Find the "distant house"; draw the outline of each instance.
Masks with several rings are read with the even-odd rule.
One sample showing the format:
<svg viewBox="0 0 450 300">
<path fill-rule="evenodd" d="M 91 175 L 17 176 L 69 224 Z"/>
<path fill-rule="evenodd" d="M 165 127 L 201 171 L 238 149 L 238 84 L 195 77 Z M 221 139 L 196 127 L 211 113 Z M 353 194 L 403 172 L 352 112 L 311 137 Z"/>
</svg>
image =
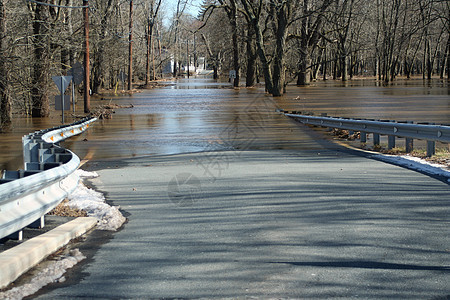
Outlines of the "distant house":
<svg viewBox="0 0 450 300">
<path fill-rule="evenodd" d="M 194 64 L 193 59 L 191 59 L 191 63 L 189 66 L 189 70 L 190 74 L 202 75 L 206 75 L 211 73 L 211 70 L 207 70 L 208 65 L 207 65 L 205 57 L 198 57 L 196 67 Z M 164 75 L 168 75 L 173 73 L 174 65 L 174 60 L 173 55 L 170 55 L 170 57 L 168 57 L 163 65 L 162 71 Z M 182 64 L 181 69 L 182 72 L 187 72 L 187 66 Z"/>
</svg>

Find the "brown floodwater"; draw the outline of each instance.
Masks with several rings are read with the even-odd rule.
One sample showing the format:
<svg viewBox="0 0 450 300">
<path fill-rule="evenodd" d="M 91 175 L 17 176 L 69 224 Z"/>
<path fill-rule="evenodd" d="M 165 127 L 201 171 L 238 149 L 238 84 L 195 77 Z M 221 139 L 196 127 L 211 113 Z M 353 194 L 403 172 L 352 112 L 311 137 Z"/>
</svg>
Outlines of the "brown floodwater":
<svg viewBox="0 0 450 300">
<path fill-rule="evenodd" d="M 257 149 L 317 149 L 322 147 L 313 134 L 305 134 L 305 129 L 297 126 L 281 114 L 276 113 L 276 109 L 294 110 L 336 116 L 423 122 L 431 122 L 441 124 L 450 124 L 450 90 L 447 81 L 400 80 L 389 86 L 380 85 L 374 80 L 356 80 L 345 83 L 334 81 L 318 82 L 306 87 L 289 86 L 284 97 L 273 98 L 265 94 L 263 88 L 249 88 L 233 89 L 229 83 L 219 83 L 209 79 L 183 79 L 177 81 L 167 82 L 167 86 L 143 91 L 130 96 L 107 97 L 102 100 L 92 100 L 92 107 L 107 103 L 123 105 L 133 104 L 133 108 L 117 109 L 112 119 L 99 120 L 83 135 L 69 139 L 63 144 L 82 158 L 97 159 L 118 158 L 147 155 L 159 155 L 232 149 L 236 150 Z M 0 152 L 0 169 L 16 169 L 22 166 L 22 151 L 21 140 L 22 136 L 35 130 L 59 125 L 61 121 L 60 113 L 54 112 L 49 118 L 35 119 L 17 116 L 13 123 L 13 131 L 0 134 L 1 143 Z M 78 109 L 77 114 L 81 114 L 82 104 L 80 100 Z M 67 116 L 66 123 L 72 122 L 71 117 Z"/>
</svg>

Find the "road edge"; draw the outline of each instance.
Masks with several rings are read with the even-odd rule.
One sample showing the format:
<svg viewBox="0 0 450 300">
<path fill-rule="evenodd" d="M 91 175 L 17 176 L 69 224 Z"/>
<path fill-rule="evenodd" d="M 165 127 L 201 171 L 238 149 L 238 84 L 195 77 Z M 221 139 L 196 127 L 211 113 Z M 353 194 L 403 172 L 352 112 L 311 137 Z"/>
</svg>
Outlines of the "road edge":
<svg viewBox="0 0 450 300">
<path fill-rule="evenodd" d="M 72 240 L 84 234 L 96 226 L 98 220 L 93 217 L 80 217 L 61 225 L 50 231 L 26 241 L 15 247 L 0 253 L 0 289 L 5 288 L 23 274 L 35 266 L 47 257 L 62 247 L 66 245 Z"/>
<path fill-rule="evenodd" d="M 450 185 L 450 172 L 442 168 L 442 172 L 438 172 L 432 169 L 436 169 L 439 167 L 430 166 L 424 163 L 405 159 L 398 155 L 390 155 L 382 153 L 359 148 L 349 145 L 342 141 L 336 140 L 332 140 L 337 144 L 343 147 L 348 149 L 365 155 L 369 158 L 377 160 L 394 165 L 401 167 L 406 168 L 412 171 L 418 172 L 436 179 L 441 181 L 446 184 Z"/>
</svg>

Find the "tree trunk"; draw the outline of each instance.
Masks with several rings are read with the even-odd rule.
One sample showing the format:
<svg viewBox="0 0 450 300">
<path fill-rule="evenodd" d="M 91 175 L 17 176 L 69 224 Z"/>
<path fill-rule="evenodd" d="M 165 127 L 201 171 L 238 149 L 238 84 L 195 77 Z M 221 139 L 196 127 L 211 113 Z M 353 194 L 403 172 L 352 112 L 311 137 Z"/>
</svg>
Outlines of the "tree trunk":
<svg viewBox="0 0 450 300">
<path fill-rule="evenodd" d="M 94 50 L 93 76 L 92 81 L 93 81 L 92 90 L 93 94 L 98 94 L 100 88 L 104 85 L 103 78 L 105 60 L 104 57 L 104 51 L 106 47 L 106 36 L 108 25 L 108 19 L 109 19 L 112 7 L 112 0 L 109 0 L 107 4 L 106 9 L 100 23 L 101 24 L 100 29 L 98 46 Z"/>
<path fill-rule="evenodd" d="M 289 8 L 287 3 L 278 8 L 277 12 L 276 49 L 274 60 L 273 73 L 273 87 L 272 96 L 277 97 L 282 96 L 284 91 L 285 77 L 285 64 L 284 60 L 286 39 L 288 22 Z"/>
<path fill-rule="evenodd" d="M 273 91 L 272 74 L 270 67 L 264 48 L 263 34 L 260 27 L 257 24 L 253 23 L 253 25 L 255 29 L 256 36 L 257 52 L 261 62 L 262 66 L 263 73 L 265 81 L 265 87 L 266 91 L 271 95 Z M 253 20 L 253 22 L 258 22 L 255 20 Z"/>
<path fill-rule="evenodd" d="M 235 87 L 239 87 L 240 77 L 240 73 L 239 52 L 238 36 L 237 27 L 237 21 L 236 16 L 231 22 L 232 32 L 233 56 L 233 66 L 236 73 L 236 75 L 233 82 L 233 86 Z"/>
<path fill-rule="evenodd" d="M 309 18 L 307 17 L 308 13 L 308 3 L 309 2 L 305 1 L 304 6 L 304 12 L 303 10 L 304 17 L 301 24 L 301 31 L 300 50 L 299 73 L 298 71 L 297 84 L 299 86 L 304 86 L 310 84 L 310 72 L 311 72 L 310 68 L 312 59 L 311 60 L 311 55 L 309 47 L 309 37 L 308 28 Z"/>
<path fill-rule="evenodd" d="M 247 62 L 246 83 L 246 87 L 251 87 L 255 85 L 256 76 L 256 62 L 257 56 L 256 51 L 256 47 L 254 39 L 254 31 L 253 27 L 249 24 L 248 27 L 248 31 L 246 44 L 247 48 Z"/>
<path fill-rule="evenodd" d="M 201 37 L 203 39 L 209 58 L 212 62 L 213 72 L 213 79 L 216 80 L 218 79 L 218 68 L 219 58 L 219 54 L 214 55 L 210 46 L 210 44 L 206 38 L 206 37 L 202 32 Z M 206 71 L 206 62 L 204 68 Z"/>
<path fill-rule="evenodd" d="M 348 79 L 348 73 L 347 58 L 345 54 L 343 53 L 341 53 L 340 61 L 341 73 L 341 80 L 343 81 L 347 81 Z"/>
<path fill-rule="evenodd" d="M 0 133 L 11 124 L 12 117 L 11 110 L 11 103 L 10 98 L 8 92 L 8 81 L 7 74 L 6 59 L 4 53 L 6 49 L 6 18 L 5 14 L 4 1 L 0 0 Z"/>
<path fill-rule="evenodd" d="M 433 65 L 431 55 L 431 48 L 430 43 L 431 42 L 427 41 L 427 56 L 426 60 L 427 68 L 427 78 L 429 81 L 432 77 L 433 69 Z"/>
<path fill-rule="evenodd" d="M 90 79 L 90 58 L 89 35 L 90 30 L 89 21 L 89 4 L 88 0 L 83 0 L 83 6 L 85 6 L 83 9 L 84 36 L 84 45 L 83 49 L 84 51 L 84 82 L 83 91 L 84 113 L 90 113 L 90 88 L 91 84 Z"/>
<path fill-rule="evenodd" d="M 66 44 L 63 45 L 61 51 L 61 61 L 62 69 L 64 70 L 68 68 L 74 64 L 74 56 L 73 43 L 74 45 L 73 36 L 72 9 L 68 9 L 68 10 L 64 12 L 64 17 L 63 19 L 64 23 L 64 27 L 69 37 Z M 72 6 L 72 0 L 66 0 L 66 6 Z"/>
<path fill-rule="evenodd" d="M 133 0 L 130 0 L 130 5 L 129 10 L 130 8 L 129 15 L 129 42 L 128 40 L 129 46 L 129 51 L 128 72 L 128 85 L 127 89 L 132 91 L 133 71 Z"/>
<path fill-rule="evenodd" d="M 300 59 L 299 70 L 297 81 L 297 85 L 300 86 L 305 86 L 310 84 L 311 75 L 311 71 L 310 67 L 312 59 L 308 51 L 303 51 Z"/>
<path fill-rule="evenodd" d="M 404 68 L 405 74 L 407 79 L 410 79 L 411 77 L 411 66 L 413 65 L 408 63 L 408 60 L 405 56 L 404 63 Z"/>
<path fill-rule="evenodd" d="M 450 37 L 449 35 L 447 42 L 447 50 L 446 54 L 447 66 L 447 81 L 450 82 Z"/>
<path fill-rule="evenodd" d="M 152 40 L 153 28 L 153 24 L 149 18 L 148 21 L 147 33 L 146 58 L 146 68 L 145 85 L 148 85 L 150 80 L 150 60 L 153 53 Z"/>
<path fill-rule="evenodd" d="M 268 58 L 265 52 L 264 37 L 260 24 L 260 14 L 255 14 L 255 10 L 252 6 L 251 1 L 245 0 L 240 0 L 248 17 L 249 26 L 253 26 L 255 33 L 257 49 L 257 53 L 259 57 L 260 61 L 262 65 L 263 74 L 265 79 L 265 88 L 268 93 L 272 94 L 273 89 L 272 74 L 270 67 Z"/>
<path fill-rule="evenodd" d="M 36 5 L 34 12 L 34 17 L 32 25 L 33 27 L 33 50 L 34 60 L 32 80 L 33 87 L 31 92 L 32 102 L 32 117 L 45 117 L 49 115 L 49 106 L 48 89 L 50 64 L 49 62 L 50 50 L 48 36 L 48 23 L 49 19 L 48 10 L 48 6 L 40 5 Z M 40 2 L 48 3 L 44 0 Z"/>
<path fill-rule="evenodd" d="M 237 9 L 235 0 L 230 0 L 229 5 L 226 10 L 229 20 L 231 28 L 232 34 L 232 42 L 233 64 L 233 68 L 236 75 L 233 81 L 233 87 L 239 87 L 240 77 L 240 73 L 239 50 L 238 36 L 237 15 Z"/>
<path fill-rule="evenodd" d="M 303 3 L 303 17 L 301 23 L 301 29 L 299 53 L 299 68 L 297 80 L 297 85 L 302 86 L 310 84 L 311 78 L 311 69 L 312 55 L 320 40 L 323 20 L 325 10 L 334 2 L 330 0 L 323 1 L 320 7 L 316 10 L 317 16 L 314 22 L 312 20 L 312 15 L 310 9 L 311 2 L 304 0 Z"/>
<path fill-rule="evenodd" d="M 357 69 L 357 64 L 356 60 L 353 55 L 350 55 L 349 60 L 350 58 L 350 62 L 348 70 L 348 75 L 350 79 L 351 80 L 352 80 L 354 76 L 354 71 L 356 67 Z"/>
<path fill-rule="evenodd" d="M 218 69 L 216 65 L 214 63 L 213 68 L 213 79 L 216 80 L 219 78 L 218 73 Z"/>
</svg>

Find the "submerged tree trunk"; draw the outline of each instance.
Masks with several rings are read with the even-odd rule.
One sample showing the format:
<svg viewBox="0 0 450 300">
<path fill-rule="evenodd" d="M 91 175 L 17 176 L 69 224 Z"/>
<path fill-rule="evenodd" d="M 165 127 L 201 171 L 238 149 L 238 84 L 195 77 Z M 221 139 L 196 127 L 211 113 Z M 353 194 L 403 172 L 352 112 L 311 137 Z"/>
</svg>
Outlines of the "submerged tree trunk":
<svg viewBox="0 0 450 300">
<path fill-rule="evenodd" d="M 266 55 L 264 45 L 264 40 L 262 31 L 258 24 L 259 20 L 255 18 L 252 18 L 251 21 L 255 29 L 256 42 L 257 46 L 257 53 L 261 62 L 262 66 L 263 73 L 265 81 L 265 87 L 266 91 L 270 94 L 274 93 L 273 92 L 272 73 L 270 67 L 269 62 Z"/>
<path fill-rule="evenodd" d="M 100 29 L 98 46 L 94 48 L 94 54 L 93 52 L 94 60 L 92 68 L 93 70 L 92 87 L 92 91 L 94 94 L 98 94 L 100 89 L 104 84 L 103 80 L 104 68 L 105 62 L 104 53 L 106 46 L 106 36 L 108 25 L 108 20 L 113 8 L 112 4 L 112 0 L 108 0 L 107 5 L 100 23 L 101 24 Z"/>
<path fill-rule="evenodd" d="M 48 6 L 40 5 L 36 5 L 34 9 L 34 16 L 32 25 L 33 27 L 33 50 L 34 60 L 32 80 L 32 85 L 33 85 L 31 93 L 32 101 L 32 117 L 45 117 L 49 115 L 49 106 L 48 89 L 50 65 L 49 61 L 50 57 L 50 49 L 48 37 L 49 30 L 48 29 L 49 14 L 48 10 Z M 47 0 L 42 0 L 41 2 L 47 3 Z"/>
<path fill-rule="evenodd" d="M 3 0 L 0 0 L 0 63 L 0 132 L 2 131 L 11 124 L 12 117 L 11 110 L 11 103 L 10 98 L 8 92 L 8 83 L 6 61 L 6 55 L 4 55 L 6 48 L 6 22 L 4 2 Z"/>
<path fill-rule="evenodd" d="M 447 69 L 447 81 L 449 81 L 450 83 L 450 34 L 447 40 L 447 45 L 446 49 L 447 49 L 446 53 Z M 445 68 L 446 67 L 442 68 L 445 69 Z"/>
<path fill-rule="evenodd" d="M 297 81 L 297 85 L 300 86 L 305 86 L 310 84 L 311 80 L 311 68 L 310 68 L 312 60 L 309 52 L 307 51 L 302 51 L 299 65 L 299 69 Z"/>
<path fill-rule="evenodd" d="M 316 11 L 317 15 L 313 22 L 313 13 L 310 9 L 314 2 L 303 0 L 303 17 L 301 23 L 300 47 L 299 52 L 299 66 L 297 84 L 299 86 L 309 85 L 311 78 L 311 69 L 312 55 L 316 48 L 320 40 L 321 35 L 320 31 L 322 30 L 324 15 L 325 10 L 332 4 L 333 0 L 325 0 L 319 3 Z"/>
<path fill-rule="evenodd" d="M 162 0 L 158 0 L 157 4 L 155 9 L 155 0 L 150 0 L 149 14 L 147 20 L 147 35 L 146 39 L 147 43 L 146 48 L 146 68 L 145 85 L 149 84 L 150 79 L 155 80 L 156 78 L 156 72 L 154 62 L 153 31 L 155 23 L 155 20 L 158 14 L 161 3 Z M 150 75 L 150 64 L 151 66 L 150 59 L 153 63 L 153 76 Z"/>
<path fill-rule="evenodd" d="M 232 35 L 233 55 L 233 65 L 235 72 L 236 75 L 233 82 L 233 86 L 235 87 L 239 87 L 240 77 L 240 73 L 239 52 L 238 36 L 237 27 L 237 15 L 236 17 L 237 12 L 235 10 L 234 12 L 234 16 L 230 21 L 232 29 Z M 234 3 L 234 0 L 230 2 Z"/>
<path fill-rule="evenodd" d="M 341 75 L 341 80 L 343 81 L 347 81 L 348 79 L 348 72 L 347 59 L 346 55 L 343 54 L 340 59 Z"/>
<path fill-rule="evenodd" d="M 213 53 L 209 42 L 204 34 L 201 34 L 201 38 L 203 39 L 209 58 L 212 62 L 213 72 L 213 79 L 216 80 L 217 80 L 219 76 L 218 77 L 219 59 L 219 55 L 217 52 L 216 55 Z M 205 64 L 205 68 L 206 70 L 206 66 Z"/>
<path fill-rule="evenodd" d="M 309 37 L 308 30 L 308 25 L 309 21 L 306 16 L 308 12 L 307 1 L 305 1 L 303 11 L 304 17 L 301 24 L 300 49 L 299 69 L 298 73 L 297 82 L 297 86 L 304 86 L 310 84 L 311 73 L 310 75 L 311 70 L 310 68 L 312 59 L 311 58 L 311 51 L 307 48 L 309 48 L 308 35 Z"/>
<path fill-rule="evenodd" d="M 255 85 L 256 75 L 256 61 L 257 57 L 256 50 L 256 46 L 254 38 L 255 38 L 254 29 L 249 23 L 248 28 L 247 39 L 246 43 L 247 51 L 247 59 L 246 82 L 246 87 L 251 87 Z"/>
<path fill-rule="evenodd" d="M 289 4 L 285 4 L 280 6 L 277 10 L 277 24 L 276 37 L 277 35 L 273 71 L 273 90 L 272 95 L 276 97 L 280 96 L 284 93 L 285 77 L 285 49 L 287 32 L 289 13 L 290 15 L 289 8 L 290 10 Z"/>
<path fill-rule="evenodd" d="M 147 36 L 146 43 L 147 41 L 146 50 L 146 70 L 145 83 L 146 87 L 149 83 L 150 79 L 150 61 L 153 54 L 153 25 L 150 19 L 147 20 L 148 23 L 147 30 Z M 154 77 L 153 80 L 155 79 Z"/>
<path fill-rule="evenodd" d="M 232 48 L 233 64 L 233 68 L 236 74 L 233 81 L 233 87 L 239 87 L 240 77 L 240 70 L 239 51 L 238 32 L 237 5 L 236 0 L 231 0 L 227 1 L 223 0 L 219 0 L 219 2 L 224 8 L 228 18 L 231 27 L 232 37 Z"/>
</svg>

